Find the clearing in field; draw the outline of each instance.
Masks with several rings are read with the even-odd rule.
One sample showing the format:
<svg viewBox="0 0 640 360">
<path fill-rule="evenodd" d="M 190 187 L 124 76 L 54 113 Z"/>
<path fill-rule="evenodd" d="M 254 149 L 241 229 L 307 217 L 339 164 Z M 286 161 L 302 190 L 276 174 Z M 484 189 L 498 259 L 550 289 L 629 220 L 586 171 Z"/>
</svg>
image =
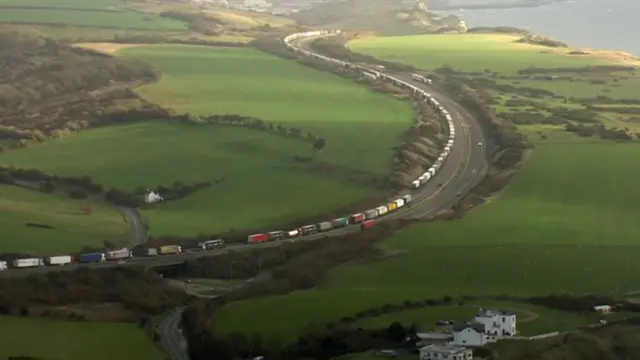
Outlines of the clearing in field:
<svg viewBox="0 0 640 360">
<path fill-rule="evenodd" d="M 294 156 L 312 156 L 314 151 L 308 141 L 281 136 L 267 132 L 236 127 L 212 125 L 190 125 L 157 121 L 107 127 L 85 131 L 63 139 L 0 154 L 0 163 L 13 164 L 19 167 L 40 169 L 44 172 L 77 176 L 89 175 L 98 183 L 131 191 L 137 188 L 154 188 L 159 185 L 171 186 L 177 181 L 187 184 L 211 181 L 212 186 L 181 200 L 171 201 L 145 211 L 153 234 L 191 235 L 269 225 L 345 206 L 367 196 L 373 189 L 330 178 L 314 170 L 315 164 L 296 163 Z"/>
<path fill-rule="evenodd" d="M 221 114 L 238 114 L 256 117 L 289 128 L 295 127 L 326 140 L 326 146 L 315 158 L 337 166 L 378 175 L 386 175 L 391 172 L 394 148 L 401 141 L 404 133 L 412 122 L 413 112 L 409 104 L 386 95 L 375 93 L 346 79 L 316 70 L 251 49 L 221 48 L 209 48 L 189 46 L 147 46 L 121 50 L 122 56 L 148 60 L 165 74 L 159 83 L 144 86 L 138 91 L 152 101 L 174 108 L 179 111 L 200 115 Z"/>
<path fill-rule="evenodd" d="M 640 155 L 640 147 L 635 144 L 601 143 L 595 144 L 580 143 L 539 145 L 530 160 L 500 200 L 473 211 L 461 220 L 420 224 L 403 230 L 384 242 L 389 248 L 403 252 L 382 261 L 336 269 L 316 290 L 297 292 L 289 295 L 243 301 L 224 308 L 214 318 L 215 329 L 236 330 L 240 328 L 267 333 L 279 332 L 288 337 L 304 328 L 309 323 L 322 323 L 340 318 L 374 306 L 430 297 L 472 295 L 499 295 L 504 294 L 526 296 L 568 292 L 576 294 L 593 292 L 619 294 L 638 289 L 640 285 L 635 275 L 640 269 L 640 264 L 635 260 L 640 254 L 640 213 L 634 196 L 640 176 L 640 170 L 633 165 L 633 159 Z M 275 325 L 270 320 L 275 316 L 286 319 Z M 269 316 L 260 316 L 264 309 L 269 309 Z M 246 317 L 253 321 L 240 321 Z"/>
<path fill-rule="evenodd" d="M 136 325 L 131 324 L 77 322 L 67 322 L 5 316 L 0 316 L 0 331 L 3 335 L 0 339 L 0 358 L 7 358 L 20 356 L 47 359 L 72 360 L 86 360 L 89 353 L 91 359 L 100 360 L 129 360 L 134 359 L 163 360 L 163 355 Z"/>
<path fill-rule="evenodd" d="M 47 24 L 61 24 L 110 28 L 155 29 L 164 29 L 171 30 L 188 28 L 186 23 L 152 14 L 145 14 L 125 9 L 125 1 L 121 0 L 80 1 L 62 0 L 0 0 L 0 22 Z"/>
<path fill-rule="evenodd" d="M 0 238 L 0 252 L 29 252 L 39 254 L 57 254 L 67 252 L 74 252 L 85 246 L 101 247 L 104 240 L 125 244 L 129 241 L 128 226 L 120 213 L 114 208 L 84 201 L 75 201 L 55 195 L 40 193 L 36 191 L 19 188 L 15 186 L 0 185 L 0 227 L 2 231 Z M 28 224 L 50 226 L 51 228 L 28 226 Z M 85 214 L 83 209 L 88 207 L 92 210 L 90 214 Z"/>
</svg>

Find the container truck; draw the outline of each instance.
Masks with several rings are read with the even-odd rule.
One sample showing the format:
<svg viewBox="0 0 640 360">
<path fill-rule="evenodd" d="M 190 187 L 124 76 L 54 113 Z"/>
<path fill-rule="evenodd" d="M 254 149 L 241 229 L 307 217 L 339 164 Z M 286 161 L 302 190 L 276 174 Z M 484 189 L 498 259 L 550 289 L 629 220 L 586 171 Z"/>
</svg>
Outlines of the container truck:
<svg viewBox="0 0 640 360">
<path fill-rule="evenodd" d="M 387 204 L 387 208 L 389 212 L 393 211 L 397 209 L 397 204 L 394 202 L 392 202 Z"/>
<path fill-rule="evenodd" d="M 350 224 L 356 224 L 364 221 L 365 219 L 365 215 L 362 213 L 358 213 L 350 216 L 349 221 Z"/>
<path fill-rule="evenodd" d="M 363 230 L 369 228 L 370 228 L 376 225 L 376 221 L 374 220 L 365 220 L 361 225 L 361 229 Z"/>
<path fill-rule="evenodd" d="M 39 267 L 44 266 L 44 262 L 43 259 L 39 258 L 27 258 L 23 259 L 17 259 L 13 261 L 13 267 L 18 268 Z"/>
<path fill-rule="evenodd" d="M 377 218 L 378 216 L 378 212 L 376 209 L 373 209 L 365 211 L 365 217 L 367 220 Z"/>
<path fill-rule="evenodd" d="M 150 248 L 146 250 L 148 251 L 147 252 L 146 255 L 149 256 L 158 256 L 158 250 L 155 248 Z"/>
<path fill-rule="evenodd" d="M 332 224 L 334 228 L 340 228 L 344 227 L 349 224 L 348 219 L 346 218 L 337 218 L 332 221 Z"/>
<path fill-rule="evenodd" d="M 273 231 L 268 233 L 267 232 L 268 240 L 269 241 L 273 241 L 282 240 L 285 236 L 286 233 L 283 231 Z"/>
<path fill-rule="evenodd" d="M 435 167 L 432 166 L 429 170 L 428 172 L 432 175 L 431 176 L 432 178 L 435 174 L 435 170 L 436 171 Z"/>
<path fill-rule="evenodd" d="M 327 231 L 332 229 L 333 227 L 332 223 L 329 221 L 325 221 L 327 222 L 322 222 L 318 224 L 320 232 L 321 231 Z"/>
<path fill-rule="evenodd" d="M 384 71 L 385 69 L 386 68 L 382 65 L 377 65 L 376 68 L 378 71 Z"/>
<path fill-rule="evenodd" d="M 415 188 L 419 188 L 421 184 L 422 184 L 420 180 L 416 180 L 412 181 L 412 187 Z"/>
<path fill-rule="evenodd" d="M 292 230 L 287 233 L 287 235 L 289 238 L 296 237 L 300 235 L 300 230 L 296 229 L 297 230 Z"/>
<path fill-rule="evenodd" d="M 256 234 L 248 236 L 247 244 L 253 244 L 260 243 L 268 241 L 268 235 L 266 234 L 260 233 L 262 234 Z"/>
<path fill-rule="evenodd" d="M 388 214 L 388 208 L 385 206 L 380 206 L 376 208 L 377 213 L 378 211 L 378 216 L 381 216 L 386 214 L 387 212 Z"/>
<path fill-rule="evenodd" d="M 8 266 L 7 267 L 7 262 L 3 261 L 0 261 L 0 271 L 4 271 L 7 270 Z"/>
<path fill-rule="evenodd" d="M 123 259 L 130 258 L 132 255 L 130 250 L 126 248 L 123 248 L 123 249 L 105 252 L 105 256 L 107 260 L 118 260 Z"/>
<path fill-rule="evenodd" d="M 412 195 L 408 194 L 402 197 L 402 198 L 405 204 L 409 204 L 413 199 Z"/>
<path fill-rule="evenodd" d="M 311 225 L 307 225 L 302 227 L 301 230 L 303 235 L 308 235 L 316 233 L 319 231 L 319 227 L 317 224 L 313 224 Z"/>
<path fill-rule="evenodd" d="M 167 245 L 165 246 L 161 246 L 159 249 L 160 256 L 161 255 L 178 254 L 182 252 L 182 250 L 181 246 L 177 245 Z"/>
<path fill-rule="evenodd" d="M 105 261 L 105 254 L 103 253 L 89 253 L 87 254 L 83 254 L 79 255 L 79 262 L 84 263 L 102 262 Z"/>
<path fill-rule="evenodd" d="M 403 207 L 405 204 L 404 200 L 401 198 L 394 200 L 394 204 L 395 203 L 397 208 Z"/>
<path fill-rule="evenodd" d="M 214 240 L 209 240 L 204 242 L 200 244 L 200 247 L 204 250 L 208 250 L 213 249 L 217 247 L 221 247 L 225 245 L 225 243 L 223 239 L 216 239 Z"/>
<path fill-rule="evenodd" d="M 55 256 L 49 257 L 45 259 L 45 263 L 50 266 L 60 266 L 68 264 L 72 262 L 72 257 L 67 255 L 62 255 L 64 256 Z"/>
</svg>

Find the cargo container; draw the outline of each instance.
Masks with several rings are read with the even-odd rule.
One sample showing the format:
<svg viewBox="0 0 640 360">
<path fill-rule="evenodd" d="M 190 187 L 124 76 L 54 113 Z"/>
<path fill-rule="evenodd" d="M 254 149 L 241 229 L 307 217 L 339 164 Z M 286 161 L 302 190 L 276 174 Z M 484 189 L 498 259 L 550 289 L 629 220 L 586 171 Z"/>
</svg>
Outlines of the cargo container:
<svg viewBox="0 0 640 360">
<path fill-rule="evenodd" d="M 308 235 L 316 233 L 319 231 L 319 227 L 317 224 L 313 224 L 311 225 L 307 225 L 302 227 L 301 230 L 303 235 Z"/>
<path fill-rule="evenodd" d="M 376 221 L 374 220 L 365 220 L 361 225 L 361 229 L 365 229 L 370 228 L 376 225 Z"/>
<path fill-rule="evenodd" d="M 356 224 L 364 221 L 365 219 L 365 215 L 362 213 L 358 213 L 350 216 L 349 220 L 349 224 Z"/>
<path fill-rule="evenodd" d="M 113 251 L 109 251 L 105 253 L 105 256 L 107 260 L 117 260 L 129 258 L 132 256 L 130 249 L 124 248 L 122 249 Z"/>
<path fill-rule="evenodd" d="M 406 196 L 405 194 L 402 198 L 405 204 L 409 204 L 408 203 L 412 202 L 413 199 L 412 195 L 408 194 Z"/>
<path fill-rule="evenodd" d="M 27 258 L 23 259 L 17 259 L 13 261 L 13 267 L 17 268 L 38 267 L 44 266 L 44 262 L 43 259 L 39 258 Z"/>
<path fill-rule="evenodd" d="M 287 233 L 287 235 L 289 238 L 296 237 L 300 235 L 300 230 L 296 229 L 297 230 L 292 230 Z"/>
<path fill-rule="evenodd" d="M 429 170 L 429 172 L 433 178 L 434 174 L 435 176 L 435 171 L 436 171 L 435 167 L 432 166 Z"/>
<path fill-rule="evenodd" d="M 422 185 L 423 183 L 423 185 L 427 183 L 429 178 L 430 177 L 428 177 L 424 175 L 420 177 L 420 181 Z"/>
<path fill-rule="evenodd" d="M 332 221 L 332 224 L 334 228 L 339 228 L 344 227 L 349 224 L 349 223 L 347 218 L 337 218 Z"/>
<path fill-rule="evenodd" d="M 422 183 L 420 180 L 414 180 L 412 183 L 412 187 L 415 188 L 419 188 Z"/>
<path fill-rule="evenodd" d="M 0 261 L 0 271 L 4 271 L 7 270 L 8 266 L 7 267 L 7 262 L 3 261 Z"/>
<path fill-rule="evenodd" d="M 320 232 L 321 231 L 327 231 L 333 229 L 333 226 L 331 222 L 327 221 L 328 222 L 323 222 L 318 224 Z"/>
<path fill-rule="evenodd" d="M 395 205 L 396 203 L 397 208 L 403 207 L 405 204 L 404 200 L 401 198 L 394 200 Z"/>
<path fill-rule="evenodd" d="M 385 69 L 386 68 L 382 65 L 378 65 L 377 64 L 376 69 L 380 71 L 384 71 Z"/>
<path fill-rule="evenodd" d="M 151 248 L 147 249 L 147 256 L 158 256 L 158 250 L 155 248 Z"/>
<path fill-rule="evenodd" d="M 440 156 L 437 160 L 437 162 L 441 162 L 440 163 L 444 160 L 444 156 Z"/>
<path fill-rule="evenodd" d="M 62 255 L 64 256 L 55 256 L 49 257 L 45 259 L 45 263 L 50 266 L 60 266 L 68 264 L 72 262 L 72 257 L 67 255 Z"/>
<path fill-rule="evenodd" d="M 209 250 L 217 247 L 221 247 L 225 245 L 225 243 L 223 239 L 217 239 L 213 240 L 209 240 L 204 242 L 200 244 L 200 247 L 204 250 Z"/>
<path fill-rule="evenodd" d="M 388 208 L 385 206 L 380 206 L 376 208 L 377 213 L 378 211 L 378 216 L 381 216 L 386 214 L 387 212 L 388 214 Z"/>
<path fill-rule="evenodd" d="M 376 209 L 373 209 L 365 211 L 365 218 L 368 220 L 373 219 L 378 217 L 378 212 Z"/>
<path fill-rule="evenodd" d="M 268 240 L 269 241 L 274 241 L 281 240 L 285 237 L 286 233 L 283 231 L 273 231 L 268 233 L 267 232 Z"/>
<path fill-rule="evenodd" d="M 248 236 L 247 244 L 253 244 L 260 243 L 268 241 L 268 235 L 266 234 L 260 233 L 262 234 L 256 234 Z"/>
<path fill-rule="evenodd" d="M 101 262 L 105 261 L 105 254 L 103 253 L 89 253 L 87 254 L 83 254 L 79 255 L 79 257 L 78 261 L 82 263 L 86 263 Z"/>
<path fill-rule="evenodd" d="M 159 249 L 160 256 L 161 255 L 178 254 L 182 252 L 182 250 L 181 246 L 177 245 L 167 245 L 165 246 L 161 246 Z"/>
<path fill-rule="evenodd" d="M 387 204 L 387 208 L 389 212 L 393 211 L 397 209 L 397 204 L 394 202 L 390 202 L 392 203 Z"/>
</svg>

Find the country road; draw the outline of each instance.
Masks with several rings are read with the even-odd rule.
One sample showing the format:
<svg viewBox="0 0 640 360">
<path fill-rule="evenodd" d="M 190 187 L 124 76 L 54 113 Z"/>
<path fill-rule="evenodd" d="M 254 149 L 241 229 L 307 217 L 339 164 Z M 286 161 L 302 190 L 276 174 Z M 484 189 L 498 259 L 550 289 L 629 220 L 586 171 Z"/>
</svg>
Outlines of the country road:
<svg viewBox="0 0 640 360">
<path fill-rule="evenodd" d="M 141 217 L 140 213 L 137 209 L 126 207 L 119 206 L 118 209 L 127 219 L 130 229 L 131 243 L 131 247 L 136 247 L 134 246 L 145 244 L 148 239 L 147 229 Z"/>
<path fill-rule="evenodd" d="M 172 360 L 190 360 L 187 350 L 187 346 L 186 341 L 179 326 L 178 326 L 181 320 L 181 315 L 185 307 L 180 307 L 173 310 L 163 321 L 157 328 L 157 333 L 161 336 L 160 341 L 171 357 Z"/>
</svg>

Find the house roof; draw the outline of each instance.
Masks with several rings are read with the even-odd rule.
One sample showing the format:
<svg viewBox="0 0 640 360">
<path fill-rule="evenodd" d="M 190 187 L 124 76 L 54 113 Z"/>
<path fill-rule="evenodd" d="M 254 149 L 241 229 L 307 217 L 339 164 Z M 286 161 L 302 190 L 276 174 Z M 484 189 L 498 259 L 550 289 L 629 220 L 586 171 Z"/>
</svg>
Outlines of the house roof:
<svg viewBox="0 0 640 360">
<path fill-rule="evenodd" d="M 432 352 L 451 355 L 455 355 L 469 351 L 471 351 L 461 346 L 445 345 L 439 345 L 434 344 L 419 348 L 420 352 Z"/>
<path fill-rule="evenodd" d="M 496 315 L 503 316 L 516 316 L 515 312 L 502 310 L 498 309 L 485 309 L 481 308 L 476 316 L 479 317 L 492 317 Z"/>
<path fill-rule="evenodd" d="M 468 322 L 470 323 L 461 324 L 454 327 L 454 331 L 457 332 L 463 331 L 468 328 L 472 328 L 474 330 L 479 333 L 483 333 L 485 332 L 485 328 L 484 324 L 479 323 L 475 322 Z"/>
</svg>

